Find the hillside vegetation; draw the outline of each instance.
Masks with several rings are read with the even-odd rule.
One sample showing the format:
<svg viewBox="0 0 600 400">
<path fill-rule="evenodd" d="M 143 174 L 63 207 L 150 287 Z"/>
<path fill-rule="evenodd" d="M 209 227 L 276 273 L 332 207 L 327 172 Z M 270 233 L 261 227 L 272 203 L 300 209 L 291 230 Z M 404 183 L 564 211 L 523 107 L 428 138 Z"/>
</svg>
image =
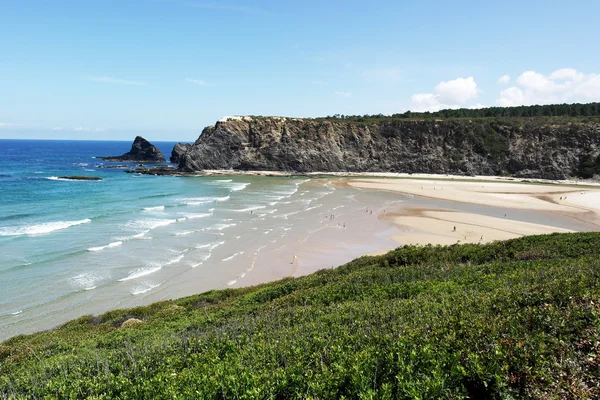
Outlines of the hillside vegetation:
<svg viewBox="0 0 600 400">
<path fill-rule="evenodd" d="M 113 311 L 97 317 L 85 316 L 53 331 L 12 338 L 0 345 L 0 398 L 189 399 L 333 399 L 342 398 L 379 399 L 487 398 L 588 399 L 600 397 L 600 233 L 578 233 L 528 237 L 485 245 L 455 245 L 447 247 L 403 247 L 382 256 L 361 258 L 333 270 L 323 270 L 311 275 L 248 288 L 221 290 L 133 309 Z M 121 328 L 121 324 L 132 317 L 144 321 Z"/>
</svg>

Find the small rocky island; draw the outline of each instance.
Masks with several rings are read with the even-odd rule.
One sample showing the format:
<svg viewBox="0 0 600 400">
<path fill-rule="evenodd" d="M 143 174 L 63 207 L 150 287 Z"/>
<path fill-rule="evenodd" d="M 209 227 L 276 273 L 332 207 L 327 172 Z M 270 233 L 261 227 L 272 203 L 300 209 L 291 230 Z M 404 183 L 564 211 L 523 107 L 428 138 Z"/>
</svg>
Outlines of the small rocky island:
<svg viewBox="0 0 600 400">
<path fill-rule="evenodd" d="M 130 151 L 120 156 L 115 156 L 101 157 L 102 161 L 117 162 L 165 162 L 166 160 L 160 150 L 145 139 L 140 136 L 137 136 L 133 143 Z"/>
</svg>

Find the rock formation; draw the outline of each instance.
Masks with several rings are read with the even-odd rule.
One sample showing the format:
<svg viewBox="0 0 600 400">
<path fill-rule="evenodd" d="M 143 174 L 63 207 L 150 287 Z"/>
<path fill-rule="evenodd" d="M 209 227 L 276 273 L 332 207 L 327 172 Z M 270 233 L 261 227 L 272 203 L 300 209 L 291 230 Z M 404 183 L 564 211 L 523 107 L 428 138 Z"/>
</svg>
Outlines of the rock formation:
<svg viewBox="0 0 600 400">
<path fill-rule="evenodd" d="M 180 163 L 182 157 L 185 153 L 192 145 L 188 143 L 178 143 L 174 146 L 170 159 L 171 163 L 178 164 Z"/>
<path fill-rule="evenodd" d="M 319 171 L 433 173 L 437 174 L 492 175 L 553 179 L 564 179 L 578 175 L 582 158 L 588 156 L 596 157 L 600 151 L 600 123 L 536 118 L 498 118 L 431 120 L 406 120 L 387 118 L 368 124 L 320 119 L 291 119 L 276 117 L 229 117 L 219 121 L 213 126 L 205 128 L 197 141 L 183 154 L 177 172 L 185 174 L 210 169 L 219 169 L 308 172 Z"/>
<path fill-rule="evenodd" d="M 160 150 L 140 136 L 137 136 L 133 143 L 130 151 L 120 156 L 101 157 L 103 161 L 120 162 L 165 162 L 166 160 Z"/>
</svg>

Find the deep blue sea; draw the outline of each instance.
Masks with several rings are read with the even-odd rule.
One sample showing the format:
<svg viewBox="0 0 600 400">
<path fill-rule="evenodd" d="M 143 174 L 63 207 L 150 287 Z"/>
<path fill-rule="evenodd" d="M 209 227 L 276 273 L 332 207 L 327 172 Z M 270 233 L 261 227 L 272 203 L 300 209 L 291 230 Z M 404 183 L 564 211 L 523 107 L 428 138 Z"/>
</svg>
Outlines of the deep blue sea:
<svg viewBox="0 0 600 400">
<path fill-rule="evenodd" d="M 301 273 L 297 265 L 290 265 L 289 258 L 304 248 L 323 248 L 318 252 L 312 251 L 303 266 L 340 258 L 335 245 L 343 231 L 325 216 L 364 209 L 364 202 L 356 200 L 367 195 L 353 189 L 336 189 L 327 181 L 301 178 L 231 177 L 160 177 L 125 173 L 122 169 L 99 168 L 104 162 L 95 156 L 119 155 L 129 151 L 132 142 L 0 140 L 0 340 L 22 333 L 51 328 L 79 316 L 196 293 L 210 289 L 251 284 Z M 364 247 L 352 246 L 342 250 L 341 258 L 346 260 L 363 253 Z M 100 177 L 103 181 L 68 181 L 58 177 L 84 175 Z M 168 159 L 174 143 L 154 143 Z"/>
</svg>

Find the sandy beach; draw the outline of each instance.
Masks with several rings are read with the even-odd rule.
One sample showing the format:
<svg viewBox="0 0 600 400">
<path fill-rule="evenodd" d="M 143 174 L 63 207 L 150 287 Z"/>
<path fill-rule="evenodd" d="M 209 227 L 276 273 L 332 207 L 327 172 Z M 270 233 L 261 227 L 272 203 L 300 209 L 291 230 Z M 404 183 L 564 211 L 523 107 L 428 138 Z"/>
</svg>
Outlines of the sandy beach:
<svg viewBox="0 0 600 400">
<path fill-rule="evenodd" d="M 413 196 L 416 198 L 429 199 L 468 205 L 502 208 L 505 212 L 495 216 L 485 215 L 476 212 L 464 212 L 450 211 L 443 208 L 425 208 L 409 205 L 402 212 L 381 214 L 380 218 L 388 219 L 402 231 L 393 237 L 398 244 L 433 244 L 482 243 L 513 238 L 527 235 L 574 231 L 580 229 L 566 229 L 551 221 L 553 217 L 571 219 L 584 225 L 586 230 L 600 230 L 600 189 L 585 187 L 580 188 L 566 185 L 537 183 L 532 184 L 508 182 L 497 179 L 490 179 L 486 181 L 439 179 L 428 175 L 427 179 L 393 179 L 381 178 L 347 179 L 343 183 L 356 188 L 385 191 Z M 529 211 L 533 213 L 543 213 L 548 216 L 547 222 L 541 217 L 539 223 L 526 222 L 516 219 L 510 210 Z"/>
</svg>

